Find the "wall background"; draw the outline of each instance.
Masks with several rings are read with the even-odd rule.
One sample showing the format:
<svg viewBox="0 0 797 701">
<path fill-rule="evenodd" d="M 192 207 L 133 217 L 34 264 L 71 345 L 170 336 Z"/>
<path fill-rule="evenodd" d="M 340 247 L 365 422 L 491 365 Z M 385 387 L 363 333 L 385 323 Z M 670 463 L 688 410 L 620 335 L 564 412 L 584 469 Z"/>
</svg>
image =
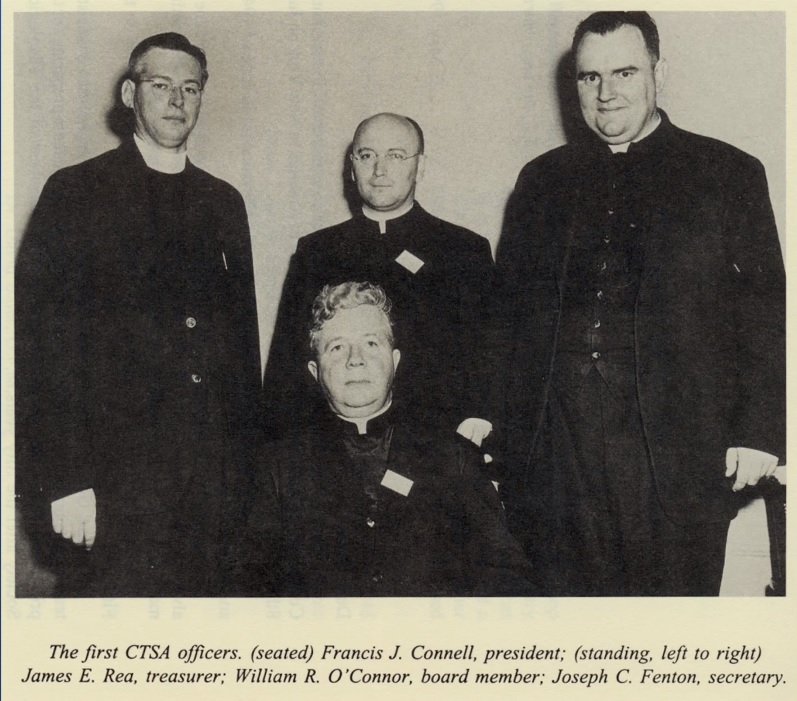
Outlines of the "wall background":
<svg viewBox="0 0 797 701">
<path fill-rule="evenodd" d="M 207 52 L 210 72 L 200 120 L 189 142 L 189 156 L 199 166 L 237 186 L 246 201 L 252 234 L 263 356 L 265 360 L 285 272 L 297 238 L 350 216 L 343 192 L 345 153 L 357 122 L 378 111 L 394 111 L 414 117 L 425 130 L 427 146 L 426 176 L 416 197 L 430 212 L 498 241 L 505 203 L 520 168 L 535 156 L 564 142 L 557 77 L 575 25 L 588 13 L 556 12 L 340 13 L 141 13 L 16 13 L 14 37 L 14 234 L 17 245 L 46 178 L 57 169 L 86 159 L 119 144 L 105 121 L 129 52 L 144 37 L 164 31 L 179 31 Z M 783 13 L 658 13 L 654 13 L 662 39 L 662 55 L 670 60 L 669 80 L 659 102 L 677 126 L 724 140 L 758 157 L 765 164 L 781 238 L 785 232 L 786 184 L 786 124 L 785 23 Z"/>
</svg>

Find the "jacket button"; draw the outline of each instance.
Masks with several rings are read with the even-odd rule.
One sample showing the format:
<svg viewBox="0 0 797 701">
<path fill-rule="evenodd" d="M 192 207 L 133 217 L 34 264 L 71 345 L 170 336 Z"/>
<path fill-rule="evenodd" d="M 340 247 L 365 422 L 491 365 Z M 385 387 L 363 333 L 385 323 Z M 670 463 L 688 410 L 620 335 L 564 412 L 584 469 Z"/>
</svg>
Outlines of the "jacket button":
<svg viewBox="0 0 797 701">
<path fill-rule="evenodd" d="M 197 384 L 201 382 L 202 380 L 201 376 L 197 374 L 192 374 L 191 377 L 192 381 Z"/>
<path fill-rule="evenodd" d="M 596 360 L 600 358 L 601 354 L 599 353 L 601 352 L 595 351 L 591 353 L 591 357 Z"/>
<path fill-rule="evenodd" d="M 378 583 L 382 581 L 383 577 L 381 574 L 377 574 L 372 576 L 372 581 L 376 583 Z"/>
<path fill-rule="evenodd" d="M 186 326 L 189 328 L 193 328 L 197 325 L 196 319 L 192 317 L 188 317 L 185 321 Z"/>
<path fill-rule="evenodd" d="M 593 323 L 593 327 L 597 329 L 598 328 L 600 328 L 601 324 L 600 320 L 595 320 Z"/>
<path fill-rule="evenodd" d="M 373 519 L 369 518 L 366 520 L 366 524 L 370 527 L 372 528 L 375 526 L 375 522 Z"/>
</svg>

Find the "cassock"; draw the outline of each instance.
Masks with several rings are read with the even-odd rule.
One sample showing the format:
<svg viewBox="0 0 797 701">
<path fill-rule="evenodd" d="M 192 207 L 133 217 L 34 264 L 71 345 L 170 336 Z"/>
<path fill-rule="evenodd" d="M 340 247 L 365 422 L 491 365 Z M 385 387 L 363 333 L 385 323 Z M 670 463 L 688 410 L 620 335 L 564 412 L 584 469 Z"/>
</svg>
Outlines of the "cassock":
<svg viewBox="0 0 797 701">
<path fill-rule="evenodd" d="M 380 234 L 380 224 L 358 212 L 351 220 L 300 238 L 284 286 L 264 381 L 266 404 L 266 431 L 274 438 L 307 426 L 314 412 L 327 410 L 306 366 L 311 357 L 308 333 L 313 301 L 324 286 L 351 281 L 382 285 L 393 304 L 396 345 L 403 354 L 396 378 L 396 393 L 427 422 L 453 429 L 465 418 L 480 417 L 483 412 L 484 379 L 482 330 L 492 281 L 492 257 L 487 239 L 430 215 L 416 201 L 408 213 L 385 222 L 386 232 Z"/>
<path fill-rule="evenodd" d="M 255 595 L 308 596 L 497 596 L 528 595 L 531 569 L 518 543 L 508 533 L 498 493 L 482 469 L 481 457 L 475 446 L 454 432 L 431 429 L 407 418 L 398 406 L 368 421 L 366 433 L 360 434 L 356 425 L 327 411 L 310 431 L 265 446 L 259 458 L 245 544 L 239 554 L 239 589 Z"/>
<path fill-rule="evenodd" d="M 233 187 L 187 162 L 182 173 L 168 174 L 149 169 L 131 138 L 115 150 L 54 174 L 46 183 L 23 240 L 16 263 L 16 482 L 32 531 L 56 561 L 61 594 L 73 596 L 183 596 L 218 594 L 225 541 L 239 510 L 233 500 L 239 481 L 251 466 L 259 420 L 260 380 L 258 331 L 248 224 L 243 199 Z M 51 533 L 49 502 L 91 488 L 97 499 L 97 540 L 90 553 Z"/>
<path fill-rule="evenodd" d="M 495 395 L 508 465 L 505 497 L 512 527 L 538 566 L 540 592 L 555 595 L 710 595 L 719 591 L 728 525 L 738 504 L 724 475 L 726 448 L 742 446 L 785 457 L 785 285 L 783 264 L 763 167 L 758 161 L 728 144 L 680 130 L 661 112 L 661 125 L 623 154 L 612 155 L 607 145 L 593 136 L 542 155 L 523 169 L 510 202 L 497 262 L 500 374 Z"/>
</svg>

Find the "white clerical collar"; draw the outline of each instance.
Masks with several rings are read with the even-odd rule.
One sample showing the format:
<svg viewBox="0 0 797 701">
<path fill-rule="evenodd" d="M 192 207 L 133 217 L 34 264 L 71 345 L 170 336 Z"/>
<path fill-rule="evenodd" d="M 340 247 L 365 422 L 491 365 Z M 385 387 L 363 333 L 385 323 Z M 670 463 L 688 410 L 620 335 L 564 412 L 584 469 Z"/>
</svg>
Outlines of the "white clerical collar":
<svg viewBox="0 0 797 701">
<path fill-rule="evenodd" d="M 385 212 L 374 210 L 363 203 L 362 210 L 365 217 L 379 223 L 380 233 L 385 234 L 387 229 L 386 224 L 387 221 L 402 216 L 411 210 L 414 204 L 414 198 L 404 203 L 397 209 Z"/>
<path fill-rule="evenodd" d="M 181 172 L 185 169 L 186 157 L 186 150 L 176 153 L 165 151 L 146 142 L 134 133 L 134 140 L 147 166 L 152 169 L 167 174 L 176 174 Z"/>
<path fill-rule="evenodd" d="M 345 421 L 356 424 L 358 430 L 358 434 L 363 435 L 367 434 L 367 422 L 385 413 L 390 408 L 392 401 L 392 396 L 381 409 L 374 413 L 366 417 L 358 418 L 347 417 L 337 413 L 338 417 Z"/>
<path fill-rule="evenodd" d="M 650 122 L 643 130 L 638 137 L 630 142 L 622 143 L 624 144 L 608 145 L 612 153 L 627 152 L 631 143 L 635 143 L 640 141 L 648 136 L 659 126 L 662 120 L 657 110 L 654 117 Z"/>
</svg>

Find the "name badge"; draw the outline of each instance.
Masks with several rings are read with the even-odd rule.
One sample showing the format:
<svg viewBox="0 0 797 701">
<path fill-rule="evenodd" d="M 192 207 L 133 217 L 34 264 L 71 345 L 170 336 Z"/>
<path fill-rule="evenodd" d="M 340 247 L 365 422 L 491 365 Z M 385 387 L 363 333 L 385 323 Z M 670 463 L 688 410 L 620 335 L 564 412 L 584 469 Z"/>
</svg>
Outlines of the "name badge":
<svg viewBox="0 0 797 701">
<path fill-rule="evenodd" d="M 413 481 L 389 469 L 385 473 L 381 485 L 406 497 L 409 493 L 414 483 Z"/>
<path fill-rule="evenodd" d="M 424 265 L 424 261 L 423 261 L 405 249 L 394 261 L 399 264 L 414 274 Z"/>
</svg>

